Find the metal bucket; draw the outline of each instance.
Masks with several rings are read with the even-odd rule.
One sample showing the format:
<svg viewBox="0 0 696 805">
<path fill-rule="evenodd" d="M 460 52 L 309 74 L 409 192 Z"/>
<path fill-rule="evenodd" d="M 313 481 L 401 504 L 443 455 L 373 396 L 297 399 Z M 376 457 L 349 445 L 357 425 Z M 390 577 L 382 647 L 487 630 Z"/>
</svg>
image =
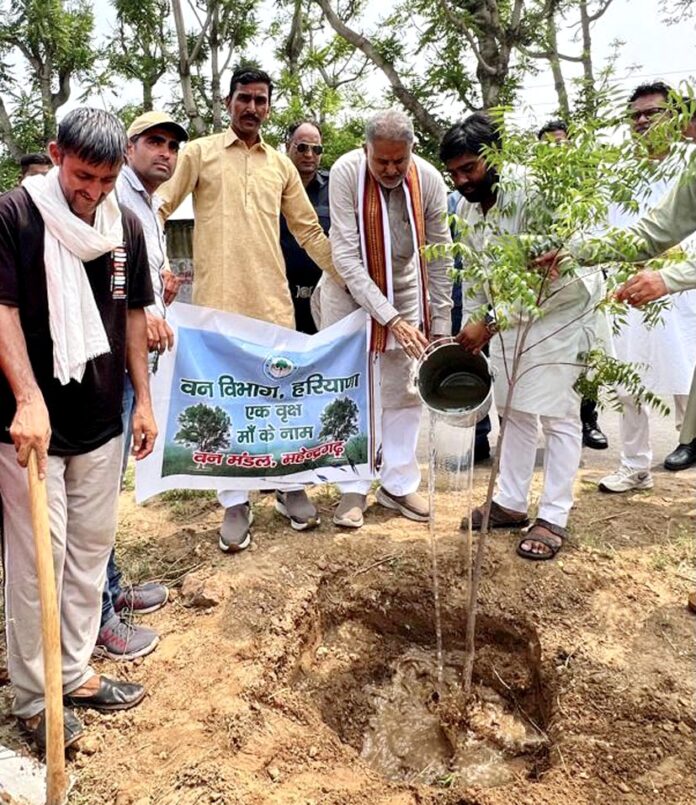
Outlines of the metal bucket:
<svg viewBox="0 0 696 805">
<path fill-rule="evenodd" d="M 493 379 L 487 358 L 482 354 L 474 355 L 452 338 L 444 338 L 429 344 L 418 362 L 416 379 L 419 395 L 425 406 L 452 425 L 459 427 L 472 427 L 486 416 L 491 406 L 493 390 Z"/>
</svg>

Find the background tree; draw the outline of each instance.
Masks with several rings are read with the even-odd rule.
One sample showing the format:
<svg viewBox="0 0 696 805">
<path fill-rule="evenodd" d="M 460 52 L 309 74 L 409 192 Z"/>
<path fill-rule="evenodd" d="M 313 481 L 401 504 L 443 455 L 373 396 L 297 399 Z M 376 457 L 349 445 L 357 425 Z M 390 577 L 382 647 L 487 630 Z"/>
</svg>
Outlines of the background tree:
<svg viewBox="0 0 696 805">
<path fill-rule="evenodd" d="M 0 78 L 5 97 L 21 103 L 27 94 L 38 99 L 40 114 L 40 141 L 43 148 L 56 134 L 56 111 L 70 99 L 73 79 L 86 77 L 96 58 L 97 54 L 92 45 L 93 17 L 91 7 L 85 2 L 63 2 L 59 0 L 24 0 L 9 2 L 5 0 L 0 4 Z M 24 148 L 11 122 L 9 109 L 0 95 L 0 135 L 9 154 L 17 160 Z M 18 61 L 19 67 L 12 67 Z"/>
<path fill-rule="evenodd" d="M 337 441 L 346 441 L 353 434 L 358 433 L 358 406 L 354 401 L 344 396 L 333 401 L 325 407 L 321 415 L 322 428 L 319 434 L 319 438 L 331 438 Z"/>
<path fill-rule="evenodd" d="M 252 0 L 200 0 L 188 3 L 197 25 L 188 30 L 182 0 L 172 0 L 172 6 L 178 51 L 177 66 L 184 111 L 189 120 L 192 133 L 199 136 L 211 129 L 219 132 L 223 127 L 224 99 L 228 90 L 222 87 L 222 74 L 231 65 L 234 56 L 236 62 L 244 62 L 243 53 L 245 47 L 257 32 L 258 24 L 256 16 L 257 4 Z"/>
<path fill-rule="evenodd" d="M 538 45 L 540 34 L 555 10 L 556 0 L 405 0 L 395 5 L 392 11 L 371 26 L 373 32 L 367 33 L 359 15 L 365 6 L 361 3 L 326 0 L 313 0 L 321 9 L 326 20 L 342 38 L 367 57 L 389 82 L 392 96 L 411 113 L 424 139 L 432 143 L 439 140 L 443 129 L 443 118 L 451 119 L 453 106 L 461 110 L 493 107 L 511 102 L 520 83 L 524 70 L 524 63 L 519 58 L 523 48 Z M 403 22 L 407 18 L 411 24 L 405 32 Z"/>
<path fill-rule="evenodd" d="M 171 24 L 171 8 L 168 0 L 111 0 L 116 13 L 116 31 L 106 44 L 105 51 L 109 73 L 139 83 L 142 88 L 142 106 L 140 111 L 149 111 L 153 109 L 155 86 L 170 68 L 174 42 Z"/>
<path fill-rule="evenodd" d="M 232 423 L 228 414 L 219 407 L 213 407 L 200 403 L 186 408 L 178 415 L 179 430 L 173 439 L 188 446 L 193 446 L 198 450 L 206 452 L 214 452 L 228 447 L 230 442 L 229 431 Z"/>
</svg>

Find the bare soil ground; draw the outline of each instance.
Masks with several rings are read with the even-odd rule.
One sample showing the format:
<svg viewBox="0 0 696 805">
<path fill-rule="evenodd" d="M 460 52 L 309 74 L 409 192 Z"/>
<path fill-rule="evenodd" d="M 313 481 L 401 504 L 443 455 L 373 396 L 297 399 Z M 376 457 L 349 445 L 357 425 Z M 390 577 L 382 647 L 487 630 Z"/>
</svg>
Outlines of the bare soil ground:
<svg viewBox="0 0 696 805">
<path fill-rule="evenodd" d="M 155 653 L 135 663 L 97 662 L 98 671 L 142 682 L 150 693 L 140 708 L 123 714 L 86 714 L 87 734 L 68 763 L 77 783 L 70 801 L 79 805 L 177 805 L 281 803 L 285 805 L 505 805 L 521 803 L 693 803 L 695 795 L 694 706 L 696 616 L 686 611 L 686 596 L 695 583 L 693 536 L 696 512 L 692 477 L 661 477 L 654 491 L 607 497 L 596 492 L 597 470 L 583 470 L 578 480 L 577 503 L 571 522 L 574 540 L 555 562 L 529 563 L 515 556 L 516 535 L 502 532 L 490 537 L 481 593 L 476 679 L 537 718 L 550 744 L 528 756 L 508 785 L 483 790 L 467 786 L 466 775 L 449 775 L 428 786 L 417 776 L 401 782 L 386 781 L 359 757 L 370 712 L 369 687 L 389 673 L 389 661 L 407 645 L 434 646 L 431 568 L 427 525 L 413 524 L 372 505 L 361 532 L 344 532 L 331 525 L 332 491 L 314 490 L 324 523 L 315 532 L 297 533 L 274 511 L 272 494 L 257 497 L 254 547 L 240 556 L 222 555 L 216 545 L 221 511 L 209 494 L 171 493 L 141 508 L 134 505 L 132 492 L 123 492 L 117 546 L 131 579 L 160 578 L 172 586 L 172 603 L 144 621 L 163 635 Z M 452 651 L 462 647 L 466 594 L 462 535 L 457 528 L 464 501 L 442 493 L 437 537 L 445 649 Z M 190 573 L 208 582 L 208 594 L 219 603 L 205 608 L 185 606 L 180 587 Z M 9 714 L 9 687 L 1 688 L 0 742 L 20 749 L 22 740 Z M 347 623 L 363 636 L 351 651 L 332 638 Z M 475 470 L 476 498 L 483 497 L 486 467 Z"/>
</svg>

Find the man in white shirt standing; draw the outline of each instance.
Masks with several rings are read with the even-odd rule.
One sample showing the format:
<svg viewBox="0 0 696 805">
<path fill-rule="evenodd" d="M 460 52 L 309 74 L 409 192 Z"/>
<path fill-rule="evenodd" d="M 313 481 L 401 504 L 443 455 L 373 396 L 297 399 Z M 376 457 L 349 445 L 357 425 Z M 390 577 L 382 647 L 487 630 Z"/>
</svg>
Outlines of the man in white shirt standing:
<svg viewBox="0 0 696 805">
<path fill-rule="evenodd" d="M 347 291 L 325 275 L 319 283 L 320 326 L 326 327 L 361 307 L 372 316 L 371 350 L 379 355 L 381 380 L 382 424 L 382 448 L 381 485 L 376 494 L 378 503 L 416 521 L 426 521 L 430 515 L 427 501 L 417 493 L 421 478 L 415 453 L 422 410 L 413 381 L 414 364 L 430 339 L 450 334 L 451 283 L 447 274 L 452 262 L 449 256 L 426 262 L 421 250 L 422 245 L 452 242 L 446 219 L 447 189 L 437 169 L 412 153 L 414 133 L 410 119 L 402 112 L 391 110 L 375 114 L 366 125 L 366 147 L 348 152 L 332 166 L 330 188 L 331 245 L 334 265 L 347 287 Z M 370 481 L 356 481 L 339 484 L 342 497 L 333 518 L 337 525 L 355 528 L 362 527 Z"/>
<path fill-rule="evenodd" d="M 681 429 L 685 416 L 691 379 L 696 363 L 696 291 L 690 290 L 673 296 L 656 326 L 646 326 L 641 310 L 628 309 L 625 322 L 613 340 L 617 358 L 635 364 L 647 389 L 664 398 L 672 397 L 677 430 Z M 639 209 L 634 213 L 625 213 L 617 207 L 610 209 L 609 222 L 614 227 L 628 227 L 633 225 L 662 199 L 679 179 L 659 176 L 660 164 L 670 159 L 670 152 L 661 129 L 673 113 L 668 109 L 671 90 L 665 83 L 659 81 L 637 87 L 630 97 L 628 111 L 631 128 L 639 148 L 647 150 L 649 157 L 644 185 L 634 192 Z M 629 393 L 619 390 L 623 408 L 620 423 L 622 449 L 619 469 L 599 481 L 599 489 L 604 492 L 617 493 L 653 488 L 649 407 L 637 405 Z M 664 462 L 667 469 L 681 469 L 680 454 L 686 445 L 666 457 Z M 693 238 L 683 242 L 688 252 L 693 249 Z M 674 158 L 681 161 L 682 153 L 675 153 Z"/>
<path fill-rule="evenodd" d="M 116 183 L 116 192 L 120 203 L 138 217 L 144 233 L 155 303 L 145 309 L 147 325 L 150 373 L 155 371 L 159 354 L 173 346 L 173 332 L 166 321 L 166 305 L 173 301 L 179 286 L 178 279 L 169 271 L 163 227 L 157 214 L 159 200 L 155 194 L 160 185 L 171 177 L 176 167 L 180 144 L 188 139 L 188 132 L 167 113 L 151 111 L 137 117 L 127 131 L 128 139 L 127 164 L 122 168 Z M 161 608 L 168 600 L 168 587 L 152 582 L 134 585 L 122 585 L 122 575 L 112 550 L 107 567 L 107 578 L 102 597 L 102 612 L 96 650 L 112 659 L 130 660 L 147 655 L 158 645 L 159 637 L 156 631 L 135 624 L 120 616 L 125 613 L 146 614 Z M 135 393 L 129 378 L 126 374 L 123 403 L 124 447 L 122 473 L 126 467 L 131 448 L 131 419 Z"/>
<path fill-rule="evenodd" d="M 573 483 L 581 460 L 582 434 L 579 414 L 580 398 L 573 387 L 580 370 L 577 356 L 588 349 L 594 337 L 594 317 L 591 312 L 599 296 L 599 283 L 581 275 L 556 281 L 546 300 L 545 315 L 535 320 L 528 333 L 528 348 L 519 358 L 518 379 L 512 392 L 508 379 L 512 367 L 509 360 L 516 352 L 520 330 L 526 327 L 533 313 L 523 307 L 509 310 L 509 327 L 495 337 L 495 310 L 483 320 L 472 315 L 493 300 L 481 289 L 474 297 L 463 282 L 463 326 L 457 340 L 475 353 L 491 341 L 491 364 L 497 369 L 494 392 L 497 409 L 502 414 L 512 393 L 501 451 L 499 479 L 490 514 L 490 528 L 517 529 L 528 527 L 528 499 L 536 457 L 539 423 L 546 439 L 543 487 L 536 520 L 518 543 L 517 553 L 530 560 L 553 560 L 568 535 L 566 527 L 573 501 Z M 497 148 L 501 137 L 493 121 L 483 113 L 474 113 L 445 133 L 439 153 L 462 197 L 456 213 L 472 230 L 466 237 L 471 248 L 481 250 L 490 239 L 503 234 L 521 235 L 527 232 L 526 209 L 530 202 L 524 188 L 524 175 L 519 167 L 511 166 L 502 178 L 485 159 L 486 148 Z M 472 510 L 473 529 L 482 528 L 483 506 Z M 468 528 L 468 517 L 461 525 Z"/>
</svg>

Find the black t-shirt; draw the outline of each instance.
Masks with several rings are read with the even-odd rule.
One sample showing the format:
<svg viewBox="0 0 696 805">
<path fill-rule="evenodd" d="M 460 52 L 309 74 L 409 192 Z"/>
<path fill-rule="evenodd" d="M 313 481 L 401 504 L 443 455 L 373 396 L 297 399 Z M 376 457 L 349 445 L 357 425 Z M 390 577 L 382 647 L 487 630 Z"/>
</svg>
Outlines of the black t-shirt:
<svg viewBox="0 0 696 805">
<path fill-rule="evenodd" d="M 121 417 L 123 388 L 126 364 L 126 335 L 127 309 L 144 307 L 154 302 L 145 242 L 140 223 L 132 212 L 123 208 L 124 246 L 84 265 L 112 351 L 88 362 L 82 382 L 71 381 L 63 386 L 53 375 L 53 345 L 50 333 L 44 255 L 44 222 L 39 212 L 24 188 L 18 188 L 0 196 L 0 304 L 19 308 L 21 324 L 34 374 L 47 405 L 52 431 L 49 453 L 62 456 L 86 453 L 99 447 L 122 432 Z M 10 443 L 9 427 L 16 409 L 15 398 L 4 376 L 0 372 L 0 441 Z"/>
<path fill-rule="evenodd" d="M 286 267 L 286 273 L 295 311 L 296 329 L 302 333 L 313 334 L 317 332 L 311 313 L 310 298 L 321 276 L 322 271 L 299 245 L 290 232 L 284 216 L 281 217 L 280 241 Z M 329 172 L 319 170 L 306 189 L 309 199 L 315 209 L 324 232 L 328 234 L 330 226 L 329 207 Z"/>
</svg>

